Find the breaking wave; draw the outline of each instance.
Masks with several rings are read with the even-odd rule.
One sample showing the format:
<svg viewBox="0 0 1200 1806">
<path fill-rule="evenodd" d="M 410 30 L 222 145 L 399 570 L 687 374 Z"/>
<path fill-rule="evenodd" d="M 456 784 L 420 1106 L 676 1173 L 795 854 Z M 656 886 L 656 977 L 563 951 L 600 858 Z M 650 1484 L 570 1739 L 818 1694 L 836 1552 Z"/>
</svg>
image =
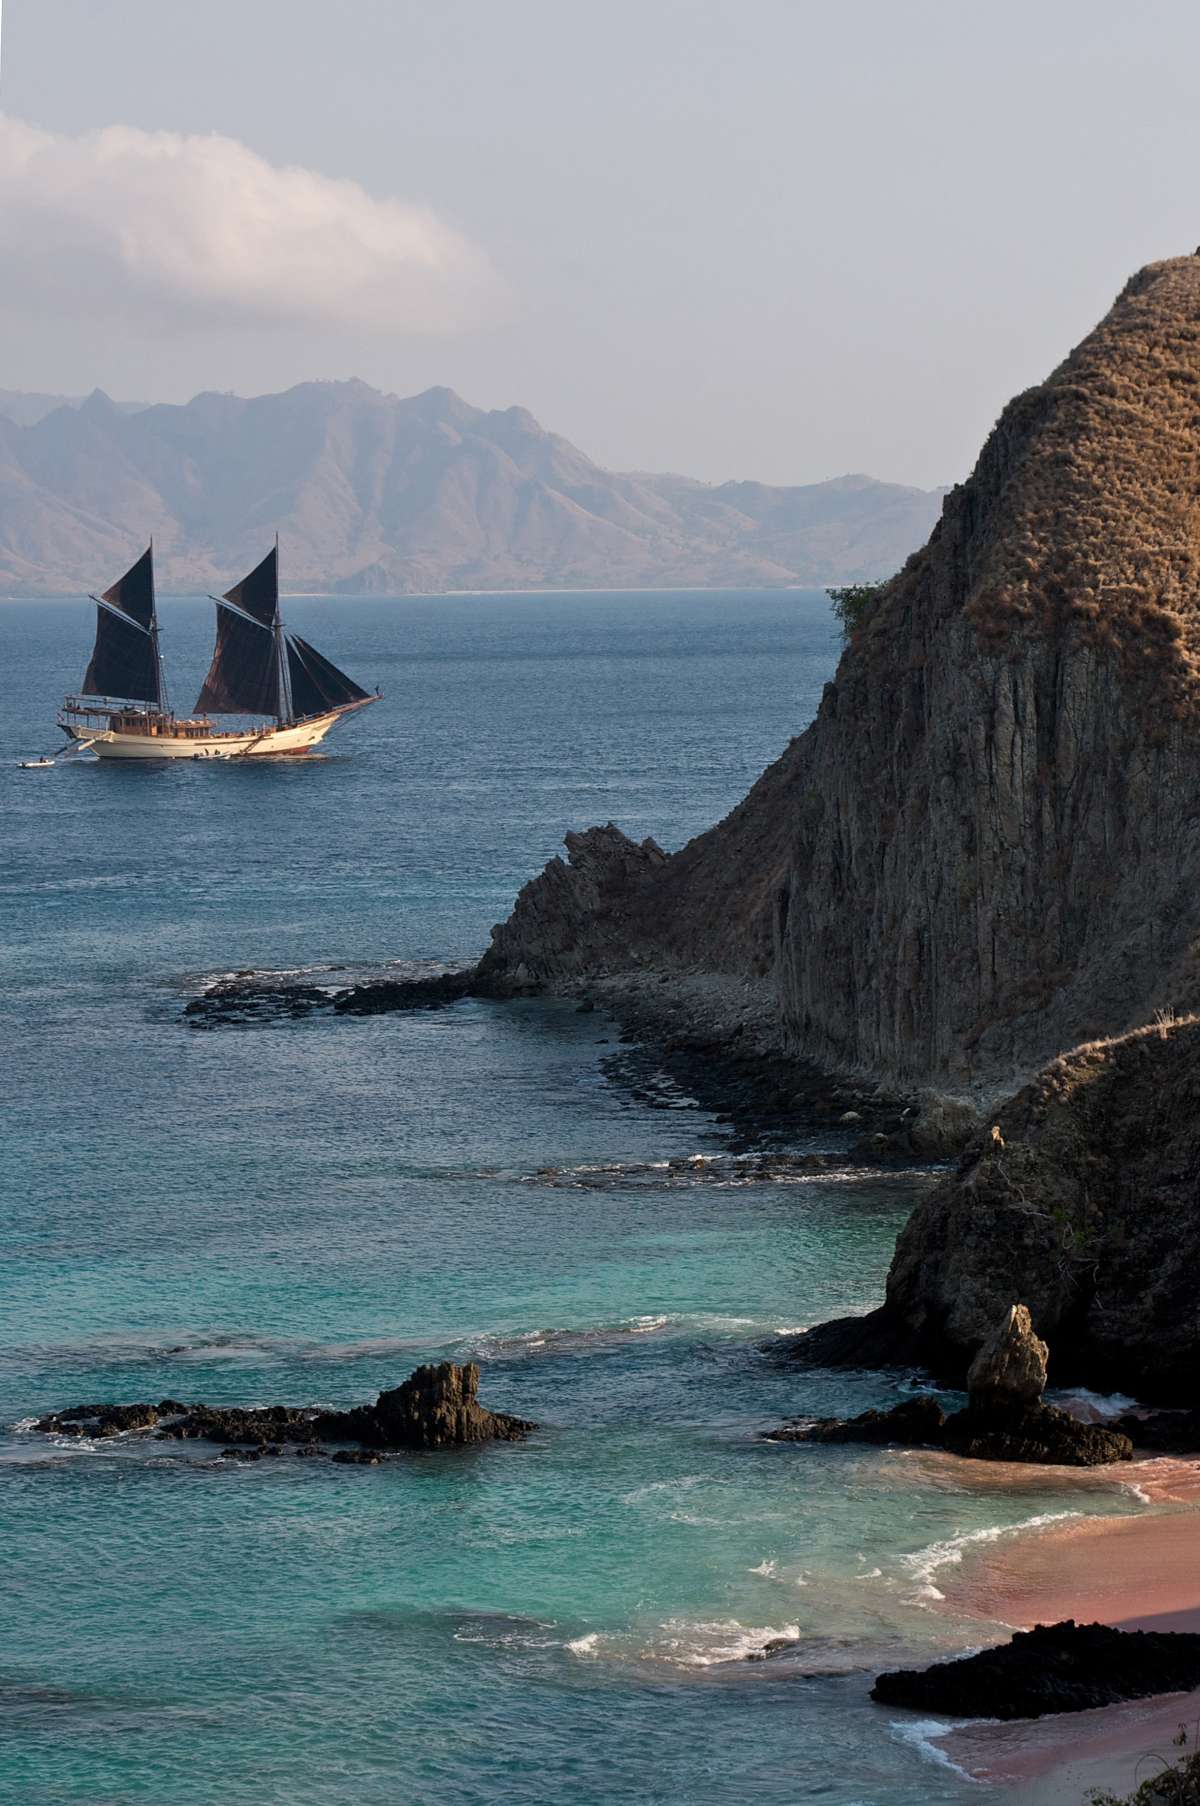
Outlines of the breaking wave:
<svg viewBox="0 0 1200 1806">
<path fill-rule="evenodd" d="M 917 1584 L 911 1597 L 914 1602 L 941 1601 L 945 1596 L 935 1583 L 934 1577 L 942 1568 L 961 1564 L 965 1553 L 970 1549 L 995 1542 L 1006 1537 L 1046 1527 L 1051 1524 L 1085 1515 L 1075 1509 L 1040 1513 L 1011 1524 L 985 1527 L 936 1542 L 901 1558 L 904 1570 Z"/>
</svg>

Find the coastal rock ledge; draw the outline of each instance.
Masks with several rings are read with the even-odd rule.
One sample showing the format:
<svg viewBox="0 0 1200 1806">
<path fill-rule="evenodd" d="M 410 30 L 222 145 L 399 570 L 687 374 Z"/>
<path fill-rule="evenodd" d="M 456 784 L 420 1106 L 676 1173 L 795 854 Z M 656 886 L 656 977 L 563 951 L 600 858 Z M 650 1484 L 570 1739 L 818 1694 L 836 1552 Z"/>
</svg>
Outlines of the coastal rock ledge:
<svg viewBox="0 0 1200 1806">
<path fill-rule="evenodd" d="M 568 837 L 569 865 L 558 859 L 524 889 L 482 962 L 487 979 L 558 986 L 609 974 L 682 979 L 701 974 L 759 985 L 787 1051 L 905 1092 L 923 1085 L 951 1095 L 1000 1097 L 1062 1050 L 1147 1023 L 1158 1009 L 1200 1007 L 1200 527 L 1194 502 L 1200 485 L 1200 256 L 1151 264 L 1128 282 L 1109 314 L 1045 380 L 1006 407 L 968 480 L 950 491 L 930 540 L 868 603 L 812 722 L 723 821 L 669 856 L 610 825 Z"/>
<path fill-rule="evenodd" d="M 432 1450 L 498 1440 L 520 1440 L 537 1426 L 527 1421 L 487 1409 L 478 1402 L 478 1365 L 445 1363 L 421 1366 L 400 1386 L 380 1393 L 374 1403 L 336 1412 L 313 1408 L 278 1406 L 250 1409 L 162 1400 L 156 1404 L 86 1405 L 46 1415 L 33 1426 L 40 1432 L 98 1438 L 152 1431 L 158 1440 L 205 1440 L 266 1451 L 293 1443 L 309 1450 L 326 1443 L 358 1445 L 363 1451 Z"/>
</svg>

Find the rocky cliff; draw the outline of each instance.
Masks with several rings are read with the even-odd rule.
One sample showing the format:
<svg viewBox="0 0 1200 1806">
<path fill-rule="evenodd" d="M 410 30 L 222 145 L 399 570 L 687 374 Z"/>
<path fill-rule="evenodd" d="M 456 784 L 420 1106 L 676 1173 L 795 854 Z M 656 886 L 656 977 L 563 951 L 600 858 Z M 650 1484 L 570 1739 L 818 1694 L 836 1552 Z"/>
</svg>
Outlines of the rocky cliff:
<svg viewBox="0 0 1200 1806">
<path fill-rule="evenodd" d="M 1151 265 L 1130 281 L 1107 316 L 1041 386 L 1016 398 L 1000 417 L 969 480 L 949 494 L 929 542 L 882 591 L 846 651 L 816 717 L 726 820 L 666 860 L 649 862 L 612 830 L 574 840 L 573 861 L 527 887 L 485 962 L 496 977 L 515 968 L 552 983 L 562 979 L 562 956 L 546 957 L 558 910 L 570 908 L 570 962 L 577 976 L 636 966 L 765 980 L 792 1050 L 887 1080 L 1002 1092 L 1066 1047 L 1138 1025 L 1160 1006 L 1191 1005 L 1200 989 L 1200 256 Z M 583 890 L 602 888 L 603 915 L 589 915 Z"/>
</svg>

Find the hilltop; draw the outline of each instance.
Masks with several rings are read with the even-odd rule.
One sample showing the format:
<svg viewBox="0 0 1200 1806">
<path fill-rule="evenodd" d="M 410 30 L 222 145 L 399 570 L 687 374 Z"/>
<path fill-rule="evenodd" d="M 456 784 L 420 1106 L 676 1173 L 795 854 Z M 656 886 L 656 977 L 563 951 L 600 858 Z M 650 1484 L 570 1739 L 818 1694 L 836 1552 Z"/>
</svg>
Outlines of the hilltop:
<svg viewBox="0 0 1200 1806">
<path fill-rule="evenodd" d="M 609 829 L 573 837 L 571 867 L 558 862 L 525 890 L 484 962 L 489 974 L 562 984 L 625 968 L 749 984 L 791 1051 L 891 1083 L 1000 1095 L 1064 1048 L 1139 1026 L 1158 1010 L 1197 1005 L 1200 986 L 1200 256 L 1152 264 L 1129 281 L 1108 315 L 1045 381 L 1006 407 L 968 480 L 950 493 L 928 543 L 885 588 L 850 642 L 815 718 L 726 820 L 666 860 Z"/>
<path fill-rule="evenodd" d="M 255 561 L 274 532 L 281 534 L 286 589 L 383 594 L 469 589 L 806 585 L 888 575 L 927 534 L 942 495 L 856 475 L 798 488 L 608 472 L 521 407 L 481 411 L 442 387 L 403 400 L 351 382 L 310 383 L 254 400 L 207 392 L 183 406 L 117 404 L 98 391 L 84 401 L 0 391 L 0 594 L 76 593 L 112 579 L 154 535 L 160 588 L 177 591 L 212 590 Z"/>
</svg>

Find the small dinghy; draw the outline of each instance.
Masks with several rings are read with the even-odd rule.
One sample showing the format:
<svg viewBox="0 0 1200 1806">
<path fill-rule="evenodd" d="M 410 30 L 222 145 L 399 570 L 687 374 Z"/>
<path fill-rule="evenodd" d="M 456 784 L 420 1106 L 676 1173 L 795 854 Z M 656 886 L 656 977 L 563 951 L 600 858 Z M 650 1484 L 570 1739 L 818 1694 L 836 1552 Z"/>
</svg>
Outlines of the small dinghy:
<svg viewBox="0 0 1200 1806">
<path fill-rule="evenodd" d="M 19 768 L 25 770 L 40 770 L 54 768 L 55 760 L 49 757 L 42 757 L 37 759 L 19 762 Z"/>
</svg>

